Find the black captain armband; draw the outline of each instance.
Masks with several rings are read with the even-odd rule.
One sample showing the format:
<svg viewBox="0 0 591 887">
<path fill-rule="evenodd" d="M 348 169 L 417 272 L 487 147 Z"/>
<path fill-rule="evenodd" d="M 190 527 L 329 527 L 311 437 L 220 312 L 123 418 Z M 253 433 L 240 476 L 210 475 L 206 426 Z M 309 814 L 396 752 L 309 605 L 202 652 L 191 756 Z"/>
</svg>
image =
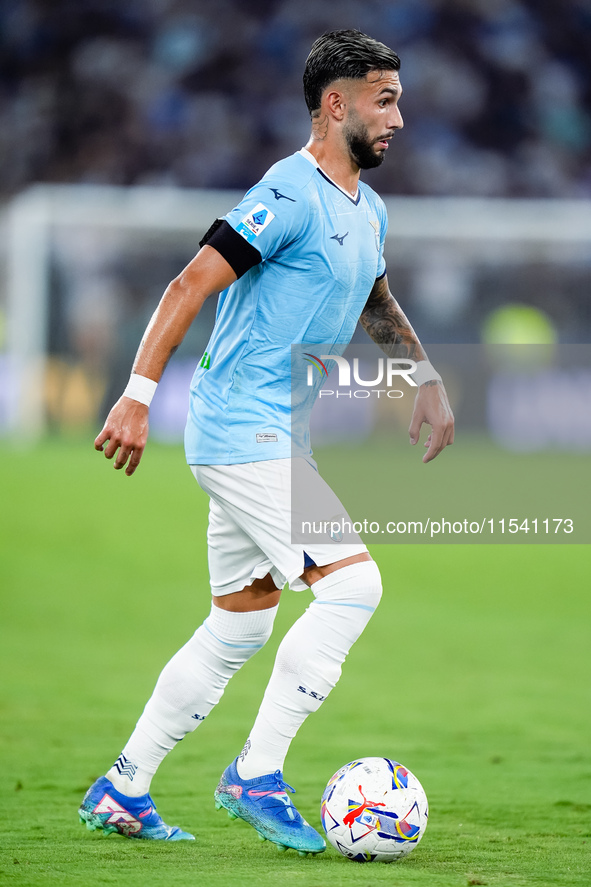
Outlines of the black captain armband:
<svg viewBox="0 0 591 887">
<path fill-rule="evenodd" d="M 212 247 L 230 264 L 238 279 L 253 267 L 261 262 L 262 258 L 258 250 L 245 240 L 241 235 L 236 232 L 226 220 L 217 218 L 205 234 L 199 243 L 200 247 L 207 245 Z"/>
</svg>

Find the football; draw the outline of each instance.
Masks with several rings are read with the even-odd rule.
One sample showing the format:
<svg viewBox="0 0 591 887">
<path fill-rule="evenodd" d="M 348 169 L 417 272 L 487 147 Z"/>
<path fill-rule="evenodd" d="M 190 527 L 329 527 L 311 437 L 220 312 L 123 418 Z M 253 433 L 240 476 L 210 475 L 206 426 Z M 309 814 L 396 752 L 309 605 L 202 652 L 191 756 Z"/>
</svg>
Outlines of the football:
<svg viewBox="0 0 591 887">
<path fill-rule="evenodd" d="M 349 859 L 361 862 L 379 861 L 392 862 L 409 854 L 422 838 L 428 822 L 428 803 L 426 795 L 418 779 L 401 764 L 388 758 L 366 757 L 351 762 L 340 768 L 329 781 L 323 793 L 321 805 L 321 820 L 328 840 L 336 850 Z"/>
</svg>

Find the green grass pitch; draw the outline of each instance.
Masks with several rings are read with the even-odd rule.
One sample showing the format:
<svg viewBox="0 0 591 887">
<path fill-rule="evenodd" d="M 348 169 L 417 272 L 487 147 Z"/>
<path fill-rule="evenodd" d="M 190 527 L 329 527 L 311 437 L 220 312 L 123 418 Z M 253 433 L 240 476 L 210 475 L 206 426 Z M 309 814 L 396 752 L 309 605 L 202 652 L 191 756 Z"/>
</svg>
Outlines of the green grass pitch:
<svg viewBox="0 0 591 887">
<path fill-rule="evenodd" d="M 87 786 L 110 766 L 126 740 L 164 662 L 187 639 L 209 610 L 205 541 L 207 502 L 191 477 L 179 449 L 150 445 L 140 470 L 131 480 L 117 473 L 86 443 L 50 441 L 28 451 L 0 448 L 2 615 L 0 621 L 0 884 L 5 885 L 224 885 L 302 885 L 308 887 L 393 884 L 450 887 L 457 885 L 589 885 L 591 881 L 591 758 L 589 546 L 382 545 L 372 551 L 382 570 L 385 593 L 380 609 L 345 663 L 342 680 L 320 711 L 303 726 L 288 757 L 285 776 L 298 790 L 295 801 L 310 823 L 320 828 L 319 803 L 324 784 L 339 766 L 360 755 L 390 755 L 419 775 L 431 802 L 431 819 L 423 841 L 406 860 L 391 865 L 350 863 L 329 848 L 321 857 L 303 859 L 259 842 L 253 829 L 214 810 L 212 794 L 221 771 L 242 746 L 257 709 L 279 639 L 311 597 L 285 592 L 272 640 L 231 683 L 217 710 L 166 759 L 152 785 L 163 818 L 196 834 L 196 843 L 164 845 L 87 832 L 78 822 L 76 809 Z"/>
</svg>

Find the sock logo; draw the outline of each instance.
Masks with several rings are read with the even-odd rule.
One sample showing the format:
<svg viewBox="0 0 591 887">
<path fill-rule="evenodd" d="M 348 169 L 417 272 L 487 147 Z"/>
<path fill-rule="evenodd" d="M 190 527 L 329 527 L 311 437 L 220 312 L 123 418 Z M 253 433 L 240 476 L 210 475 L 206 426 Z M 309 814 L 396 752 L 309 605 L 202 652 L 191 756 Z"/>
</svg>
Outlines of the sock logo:
<svg viewBox="0 0 591 887">
<path fill-rule="evenodd" d="M 310 690 L 300 685 L 297 687 L 298 691 L 310 696 L 310 697 L 315 699 L 319 701 L 323 701 L 326 697 L 315 691 Z"/>
<path fill-rule="evenodd" d="M 122 753 L 113 765 L 121 776 L 126 776 L 132 782 L 138 767 L 129 761 Z"/>
<path fill-rule="evenodd" d="M 251 742 L 248 738 L 239 756 L 240 760 L 243 761 L 247 755 L 251 747 Z"/>
<path fill-rule="evenodd" d="M 197 713 L 191 716 L 191 717 L 199 722 L 204 720 L 205 718 L 205 716 L 201 716 L 201 715 Z"/>
</svg>

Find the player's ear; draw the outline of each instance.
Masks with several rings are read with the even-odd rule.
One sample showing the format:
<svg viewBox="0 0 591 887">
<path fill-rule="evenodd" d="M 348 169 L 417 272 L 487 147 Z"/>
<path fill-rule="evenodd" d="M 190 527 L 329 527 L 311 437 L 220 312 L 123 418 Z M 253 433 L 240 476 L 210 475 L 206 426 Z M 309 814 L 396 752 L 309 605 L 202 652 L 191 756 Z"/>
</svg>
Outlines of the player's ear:
<svg viewBox="0 0 591 887">
<path fill-rule="evenodd" d="M 344 91 L 337 89 L 334 85 L 330 85 L 327 89 L 323 97 L 322 104 L 330 116 L 341 122 L 345 117 L 347 103 Z"/>
</svg>

